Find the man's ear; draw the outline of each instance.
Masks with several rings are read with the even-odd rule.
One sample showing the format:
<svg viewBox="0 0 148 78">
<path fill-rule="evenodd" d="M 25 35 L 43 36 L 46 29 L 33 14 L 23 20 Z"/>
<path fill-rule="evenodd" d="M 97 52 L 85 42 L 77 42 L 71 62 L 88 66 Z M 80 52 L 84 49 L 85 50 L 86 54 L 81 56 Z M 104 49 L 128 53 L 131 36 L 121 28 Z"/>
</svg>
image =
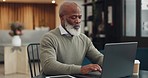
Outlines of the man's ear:
<svg viewBox="0 0 148 78">
<path fill-rule="evenodd" d="M 60 19 L 63 20 L 64 20 L 64 16 L 62 15 L 60 15 Z"/>
<path fill-rule="evenodd" d="M 66 18 L 64 16 L 60 16 L 61 21 L 64 22 Z"/>
<path fill-rule="evenodd" d="M 65 22 L 64 16 L 60 16 L 61 24 L 63 25 Z"/>
</svg>

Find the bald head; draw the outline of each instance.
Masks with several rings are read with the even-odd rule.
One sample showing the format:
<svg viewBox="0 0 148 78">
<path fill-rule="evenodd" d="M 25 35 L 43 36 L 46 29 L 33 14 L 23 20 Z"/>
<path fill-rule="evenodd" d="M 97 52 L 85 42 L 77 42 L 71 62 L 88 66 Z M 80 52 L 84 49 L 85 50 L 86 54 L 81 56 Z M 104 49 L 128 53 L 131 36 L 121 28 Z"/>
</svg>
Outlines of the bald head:
<svg viewBox="0 0 148 78">
<path fill-rule="evenodd" d="M 59 12 L 59 16 L 61 17 L 68 14 L 73 13 L 77 13 L 79 11 L 80 13 L 81 9 L 78 4 L 77 4 L 74 2 L 64 2 L 61 6 Z"/>
</svg>

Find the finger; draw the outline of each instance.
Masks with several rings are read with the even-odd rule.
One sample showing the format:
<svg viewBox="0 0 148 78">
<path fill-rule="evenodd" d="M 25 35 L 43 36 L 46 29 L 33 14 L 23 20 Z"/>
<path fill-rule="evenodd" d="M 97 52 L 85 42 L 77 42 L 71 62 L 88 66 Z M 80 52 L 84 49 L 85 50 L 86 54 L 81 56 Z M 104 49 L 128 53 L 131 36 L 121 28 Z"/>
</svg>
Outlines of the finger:
<svg viewBox="0 0 148 78">
<path fill-rule="evenodd" d="M 90 69 L 94 71 L 100 71 L 101 73 L 102 69 L 98 64 L 93 64 L 95 65 L 91 65 Z"/>
<path fill-rule="evenodd" d="M 98 65 L 97 64 L 97 68 L 100 73 L 102 70 L 102 68 Z"/>
<path fill-rule="evenodd" d="M 102 68 L 101 69 L 100 67 L 99 72 L 102 72 Z"/>
<path fill-rule="evenodd" d="M 81 72 L 82 74 L 86 74 L 91 71 L 90 68 L 90 66 L 88 65 L 86 66 L 82 66 L 81 68 Z"/>
<path fill-rule="evenodd" d="M 91 65 L 90 70 L 95 71 L 99 70 L 100 69 L 96 66 L 92 66 Z"/>
</svg>

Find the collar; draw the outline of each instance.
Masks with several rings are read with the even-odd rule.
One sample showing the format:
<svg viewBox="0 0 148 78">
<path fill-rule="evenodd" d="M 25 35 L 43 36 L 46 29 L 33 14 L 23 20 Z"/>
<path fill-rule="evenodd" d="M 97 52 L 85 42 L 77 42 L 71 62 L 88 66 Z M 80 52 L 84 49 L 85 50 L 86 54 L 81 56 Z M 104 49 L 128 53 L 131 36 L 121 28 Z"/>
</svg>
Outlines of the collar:
<svg viewBox="0 0 148 78">
<path fill-rule="evenodd" d="M 60 25 L 59 27 L 61 35 L 71 35 Z"/>
</svg>

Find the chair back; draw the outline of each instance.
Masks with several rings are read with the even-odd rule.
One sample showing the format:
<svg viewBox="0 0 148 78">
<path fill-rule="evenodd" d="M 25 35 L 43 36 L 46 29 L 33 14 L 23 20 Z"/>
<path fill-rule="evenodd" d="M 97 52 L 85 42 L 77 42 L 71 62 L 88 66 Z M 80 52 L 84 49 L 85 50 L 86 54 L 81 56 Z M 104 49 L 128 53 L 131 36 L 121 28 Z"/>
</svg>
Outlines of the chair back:
<svg viewBox="0 0 148 78">
<path fill-rule="evenodd" d="M 137 51 L 136 56 L 136 60 L 137 58 L 140 62 L 140 70 L 144 70 L 148 71 L 148 48 L 138 48 Z"/>
<path fill-rule="evenodd" d="M 29 65 L 30 69 L 31 78 L 36 76 L 40 74 L 41 68 L 39 56 L 39 51 L 40 43 L 32 43 L 27 46 L 28 60 Z"/>
</svg>

